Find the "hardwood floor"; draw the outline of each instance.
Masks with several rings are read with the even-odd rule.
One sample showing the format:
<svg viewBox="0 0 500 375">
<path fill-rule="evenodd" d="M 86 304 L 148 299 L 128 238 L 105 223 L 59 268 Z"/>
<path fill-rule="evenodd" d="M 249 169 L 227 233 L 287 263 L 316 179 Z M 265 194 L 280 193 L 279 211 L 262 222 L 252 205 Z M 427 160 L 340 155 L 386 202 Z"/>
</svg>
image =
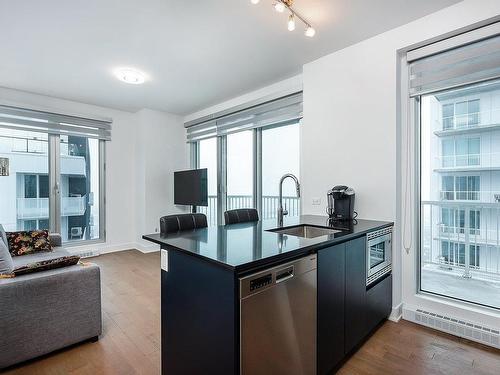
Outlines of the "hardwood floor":
<svg viewBox="0 0 500 375">
<path fill-rule="evenodd" d="M 6 374 L 35 374 L 39 375 L 78 374 L 160 374 L 160 282 L 160 253 L 143 254 L 133 250 L 99 256 L 91 260 L 101 266 L 103 315 L 103 333 L 98 342 L 81 344 L 27 363 L 6 372 Z M 404 321 L 397 323 L 388 321 L 350 358 L 340 370 L 340 374 L 500 374 L 500 351 Z"/>
</svg>

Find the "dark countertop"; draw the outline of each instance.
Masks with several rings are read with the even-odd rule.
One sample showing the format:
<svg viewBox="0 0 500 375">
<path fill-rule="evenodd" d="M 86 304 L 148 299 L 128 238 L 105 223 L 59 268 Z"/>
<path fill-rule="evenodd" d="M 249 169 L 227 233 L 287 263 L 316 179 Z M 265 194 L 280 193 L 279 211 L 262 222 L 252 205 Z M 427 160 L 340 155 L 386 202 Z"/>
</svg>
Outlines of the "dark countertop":
<svg viewBox="0 0 500 375">
<path fill-rule="evenodd" d="M 372 231 L 393 225 L 392 221 L 388 222 L 358 219 L 356 224 L 351 224 L 349 228 L 345 226 L 328 225 L 328 217 L 310 215 L 285 219 L 283 228 L 304 224 L 323 227 L 330 227 L 334 229 L 342 229 L 342 231 L 334 234 L 321 236 L 314 238 L 305 238 L 275 233 L 267 230 L 277 228 L 276 219 L 255 222 L 211 227 L 165 235 L 157 234 L 144 235 L 143 239 L 159 244 L 164 249 L 181 251 L 230 269 L 238 273 L 254 270 L 263 266 L 293 258 L 358 237 Z"/>
</svg>

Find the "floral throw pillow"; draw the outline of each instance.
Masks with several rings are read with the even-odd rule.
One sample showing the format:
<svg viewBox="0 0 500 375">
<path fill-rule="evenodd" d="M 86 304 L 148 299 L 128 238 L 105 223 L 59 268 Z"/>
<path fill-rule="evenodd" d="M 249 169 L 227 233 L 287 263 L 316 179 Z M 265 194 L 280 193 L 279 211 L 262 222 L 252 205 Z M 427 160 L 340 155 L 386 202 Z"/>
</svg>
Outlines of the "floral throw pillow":
<svg viewBox="0 0 500 375">
<path fill-rule="evenodd" d="M 46 230 L 37 230 L 35 231 L 29 231 L 7 232 L 7 238 L 9 246 L 9 251 L 12 256 L 20 256 L 40 252 L 49 252 L 53 250 L 49 240 L 48 231 Z"/>
</svg>

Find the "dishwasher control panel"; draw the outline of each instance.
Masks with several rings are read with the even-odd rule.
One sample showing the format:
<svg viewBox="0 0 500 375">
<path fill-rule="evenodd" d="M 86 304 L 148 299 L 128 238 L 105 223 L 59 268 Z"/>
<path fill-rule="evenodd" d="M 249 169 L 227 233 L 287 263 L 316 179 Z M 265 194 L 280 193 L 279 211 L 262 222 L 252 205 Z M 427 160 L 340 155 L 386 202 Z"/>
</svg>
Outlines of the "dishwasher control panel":
<svg viewBox="0 0 500 375">
<path fill-rule="evenodd" d="M 270 272 L 269 274 L 259 277 L 250 281 L 250 291 L 253 291 L 259 289 L 272 283 L 272 275 Z"/>
<path fill-rule="evenodd" d="M 286 285 L 296 279 L 296 277 L 303 274 L 316 269 L 317 256 L 314 253 L 305 257 L 289 262 L 281 264 L 239 279 L 239 292 L 240 298 L 246 298 L 252 295 L 257 294 L 272 288 L 278 287 L 281 285 Z"/>
</svg>

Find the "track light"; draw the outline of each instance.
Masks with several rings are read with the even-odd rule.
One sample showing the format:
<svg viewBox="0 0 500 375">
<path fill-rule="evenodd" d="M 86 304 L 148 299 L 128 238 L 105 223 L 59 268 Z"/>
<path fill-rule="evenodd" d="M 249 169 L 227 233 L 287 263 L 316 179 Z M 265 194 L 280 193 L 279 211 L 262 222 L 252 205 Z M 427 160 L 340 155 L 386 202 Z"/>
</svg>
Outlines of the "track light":
<svg viewBox="0 0 500 375">
<path fill-rule="evenodd" d="M 289 15 L 288 22 L 288 30 L 290 31 L 294 31 L 296 26 L 295 23 L 295 18 L 293 13 Z"/>
<path fill-rule="evenodd" d="M 273 7 L 277 12 L 282 13 L 287 9 L 290 13 L 288 17 L 287 27 L 289 31 L 294 31 L 296 28 L 296 17 L 304 24 L 306 28 L 304 34 L 308 37 L 313 37 L 316 33 L 315 29 L 311 26 L 309 22 L 296 11 L 293 7 L 294 0 L 274 0 Z M 252 4 L 258 4 L 261 0 L 250 0 Z"/>
<path fill-rule="evenodd" d="M 283 13 L 285 9 L 285 5 L 280 1 L 279 1 L 274 4 L 274 6 L 275 10 L 280 13 Z"/>
<path fill-rule="evenodd" d="M 305 31 L 305 35 L 308 37 L 312 37 L 314 36 L 316 32 L 314 28 L 309 25 L 308 25 Z"/>
</svg>

